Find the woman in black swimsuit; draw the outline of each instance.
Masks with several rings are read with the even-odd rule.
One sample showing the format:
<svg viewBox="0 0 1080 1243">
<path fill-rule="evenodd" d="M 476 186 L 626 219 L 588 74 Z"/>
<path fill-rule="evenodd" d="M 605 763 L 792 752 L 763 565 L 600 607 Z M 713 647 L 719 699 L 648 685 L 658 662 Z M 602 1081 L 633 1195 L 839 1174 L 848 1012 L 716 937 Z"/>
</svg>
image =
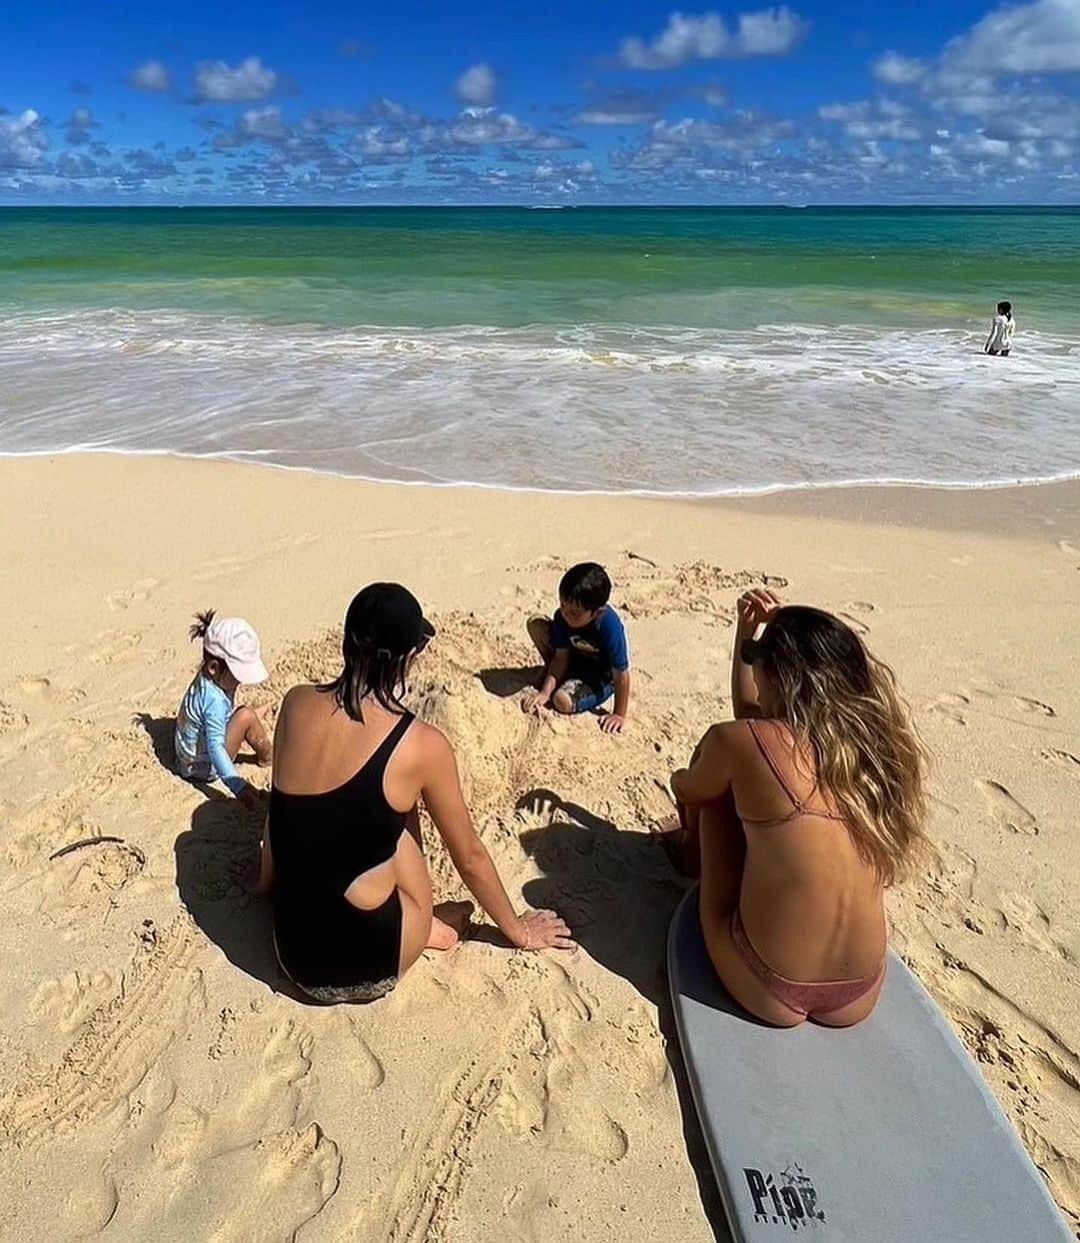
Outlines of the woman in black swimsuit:
<svg viewBox="0 0 1080 1243">
<path fill-rule="evenodd" d="M 362 590 L 352 601 L 345 619 L 342 674 L 326 686 L 295 686 L 284 698 L 274 734 L 274 780 L 260 870 L 259 891 L 273 894 L 275 948 L 283 970 L 307 995 L 324 1002 L 372 1000 L 389 992 L 425 948 L 448 949 L 455 945 L 473 906 L 466 902 L 433 905 L 431 883 L 419 844 L 418 800 L 422 797 L 460 875 L 500 931 L 519 949 L 570 948 L 568 926 L 550 910 L 516 914 L 488 853 L 476 834 L 463 799 L 453 750 L 437 728 L 413 718 L 400 701 L 410 665 L 435 634 L 412 594 L 397 584 L 376 583 Z"/>
</svg>

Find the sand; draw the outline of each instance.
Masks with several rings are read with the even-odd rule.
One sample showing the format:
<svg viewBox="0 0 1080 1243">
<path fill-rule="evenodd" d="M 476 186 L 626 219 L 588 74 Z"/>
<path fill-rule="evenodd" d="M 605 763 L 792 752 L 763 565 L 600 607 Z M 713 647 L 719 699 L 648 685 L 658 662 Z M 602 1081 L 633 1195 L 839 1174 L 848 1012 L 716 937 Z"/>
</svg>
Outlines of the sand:
<svg viewBox="0 0 1080 1243">
<path fill-rule="evenodd" d="M 683 888 L 644 831 L 670 808 L 662 783 L 711 721 L 725 718 L 734 600 L 751 583 L 841 612 L 896 668 L 935 756 L 932 829 L 940 857 L 889 896 L 892 936 L 972 1051 L 1074 1229 L 1080 1224 L 1080 861 L 1075 839 L 1080 795 L 1080 484 L 1010 492 L 884 491 L 719 503 L 553 496 L 386 486 L 213 462 L 87 455 L 1 461 L 0 874 L 0 1177 L 5 1190 L 3 1238 L 206 1240 L 709 1240 L 716 1203 L 689 1110 L 664 1000 L 663 931 Z M 357 587 L 386 576 L 407 582 L 435 617 L 440 635 L 417 667 L 412 701 L 455 739 L 475 820 L 513 894 L 562 911 L 581 943 L 573 954 L 509 952 L 488 929 L 450 955 L 428 954 L 388 999 L 370 1007 L 311 1008 L 293 999 L 272 958 L 265 904 L 246 897 L 240 879 L 262 826 L 231 799 L 205 796 L 170 773 L 171 717 L 198 660 L 185 629 L 196 607 L 245 615 L 260 629 L 272 681 L 243 697 L 273 706 L 290 684 L 334 670 L 337 623 Z M 606 738 L 591 720 L 530 722 L 516 703 L 531 660 L 523 620 L 552 605 L 561 568 L 587 555 L 607 563 L 630 634 L 637 672 L 631 731 Z M 462 891 L 429 827 L 429 855 L 440 899 Z"/>
</svg>

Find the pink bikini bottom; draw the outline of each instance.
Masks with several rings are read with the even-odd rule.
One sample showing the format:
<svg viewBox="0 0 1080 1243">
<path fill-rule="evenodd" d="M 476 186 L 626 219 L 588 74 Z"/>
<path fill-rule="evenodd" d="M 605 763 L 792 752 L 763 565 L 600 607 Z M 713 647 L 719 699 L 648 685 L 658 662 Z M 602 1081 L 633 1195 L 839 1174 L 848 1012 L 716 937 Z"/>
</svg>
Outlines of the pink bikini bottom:
<svg viewBox="0 0 1080 1243">
<path fill-rule="evenodd" d="M 819 982 L 800 982 L 791 980 L 773 971 L 759 956 L 748 939 L 738 908 L 732 914 L 731 931 L 734 944 L 749 968 L 775 999 L 800 1017 L 827 1017 L 870 993 L 880 982 L 885 972 L 886 962 L 885 957 L 874 976 L 850 980 Z"/>
</svg>

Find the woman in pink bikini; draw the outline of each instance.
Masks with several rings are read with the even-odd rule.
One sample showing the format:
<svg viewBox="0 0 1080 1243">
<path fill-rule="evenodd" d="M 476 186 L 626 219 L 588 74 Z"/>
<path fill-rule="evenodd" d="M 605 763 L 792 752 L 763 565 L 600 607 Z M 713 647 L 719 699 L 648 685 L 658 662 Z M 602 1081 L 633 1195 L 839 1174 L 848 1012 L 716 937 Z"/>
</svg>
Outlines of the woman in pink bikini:
<svg viewBox="0 0 1080 1243">
<path fill-rule="evenodd" d="M 732 674 L 733 721 L 712 726 L 700 741 L 689 767 L 674 773 L 671 783 L 679 811 L 679 825 L 661 838 L 674 859 L 687 871 L 700 872 L 700 918 L 709 955 L 728 992 L 750 1013 L 770 1024 L 791 1028 L 808 1019 L 837 1028 L 858 1023 L 873 1011 L 885 972 L 886 928 L 883 896 L 923 843 L 925 754 L 891 670 L 868 653 L 858 636 L 838 619 L 817 609 L 782 605 L 771 593 L 756 589 L 741 597 Z"/>
</svg>

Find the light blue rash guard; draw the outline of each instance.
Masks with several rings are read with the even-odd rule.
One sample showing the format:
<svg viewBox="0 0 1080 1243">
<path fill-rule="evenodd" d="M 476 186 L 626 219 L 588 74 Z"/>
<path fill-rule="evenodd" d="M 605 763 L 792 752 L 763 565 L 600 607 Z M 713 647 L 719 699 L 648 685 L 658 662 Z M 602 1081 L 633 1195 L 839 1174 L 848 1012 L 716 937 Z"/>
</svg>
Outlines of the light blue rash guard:
<svg viewBox="0 0 1080 1243">
<path fill-rule="evenodd" d="M 179 774 L 189 780 L 206 781 L 219 777 L 235 796 L 241 794 L 248 784 L 237 772 L 225 746 L 226 729 L 234 708 L 233 698 L 209 678 L 200 672 L 189 687 L 177 713 L 175 736 L 176 761 Z"/>
</svg>

